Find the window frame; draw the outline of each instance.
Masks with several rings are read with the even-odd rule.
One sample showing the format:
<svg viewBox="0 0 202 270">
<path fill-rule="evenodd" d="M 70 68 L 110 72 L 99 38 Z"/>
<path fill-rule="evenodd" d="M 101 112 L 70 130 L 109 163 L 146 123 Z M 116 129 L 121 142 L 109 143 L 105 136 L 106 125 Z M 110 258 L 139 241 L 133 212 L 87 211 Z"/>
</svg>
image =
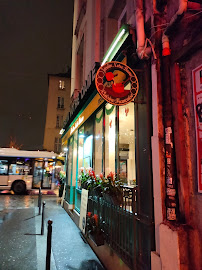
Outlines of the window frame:
<svg viewBox="0 0 202 270">
<path fill-rule="evenodd" d="M 58 96 L 57 105 L 57 109 L 61 109 L 64 110 L 64 97 L 62 96 Z"/>
</svg>

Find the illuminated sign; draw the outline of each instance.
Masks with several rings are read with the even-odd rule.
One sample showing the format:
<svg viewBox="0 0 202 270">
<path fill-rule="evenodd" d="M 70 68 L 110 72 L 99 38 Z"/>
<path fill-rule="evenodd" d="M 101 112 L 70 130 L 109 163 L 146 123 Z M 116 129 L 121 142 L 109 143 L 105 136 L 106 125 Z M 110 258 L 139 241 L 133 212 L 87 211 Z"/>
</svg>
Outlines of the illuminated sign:
<svg viewBox="0 0 202 270">
<path fill-rule="evenodd" d="M 124 105 L 134 100 L 137 94 L 139 89 L 139 85 L 137 77 L 135 73 L 131 68 L 124 64 L 120 62 L 114 61 L 107 63 L 100 67 L 96 75 L 95 82 L 97 90 L 104 100 L 105 99 L 108 103 L 115 105 Z"/>
<path fill-rule="evenodd" d="M 79 118 L 74 124 L 71 128 L 70 131 L 70 135 L 77 129 L 75 128 L 79 128 L 78 127 L 84 120 L 84 116 L 80 117 Z"/>
<path fill-rule="evenodd" d="M 114 57 L 128 36 L 129 34 L 129 26 L 124 24 L 120 29 L 110 46 L 105 55 L 101 64 L 101 66 L 105 64 L 106 62 L 110 62 Z"/>
</svg>

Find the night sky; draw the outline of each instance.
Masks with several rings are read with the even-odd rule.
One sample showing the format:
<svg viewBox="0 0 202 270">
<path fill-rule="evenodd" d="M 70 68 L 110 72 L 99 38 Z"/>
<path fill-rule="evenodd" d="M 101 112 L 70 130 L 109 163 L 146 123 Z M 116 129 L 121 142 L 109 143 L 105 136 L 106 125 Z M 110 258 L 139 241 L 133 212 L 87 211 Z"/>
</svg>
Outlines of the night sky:
<svg viewBox="0 0 202 270">
<path fill-rule="evenodd" d="M 48 73 L 59 73 L 64 72 L 67 66 L 71 66 L 72 25 L 73 11 L 73 0 L 0 0 L 0 147 L 7 147 L 11 136 L 15 139 L 18 145 L 22 145 L 21 149 L 34 150 L 42 149 L 45 122 L 48 88 Z"/>
</svg>

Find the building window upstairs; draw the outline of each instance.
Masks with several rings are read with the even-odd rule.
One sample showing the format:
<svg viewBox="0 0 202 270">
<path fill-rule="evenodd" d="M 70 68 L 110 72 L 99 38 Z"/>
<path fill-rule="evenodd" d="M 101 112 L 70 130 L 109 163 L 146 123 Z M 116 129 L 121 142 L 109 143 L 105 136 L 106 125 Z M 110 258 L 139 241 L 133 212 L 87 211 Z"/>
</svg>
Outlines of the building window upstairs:
<svg viewBox="0 0 202 270">
<path fill-rule="evenodd" d="M 64 109 L 64 97 L 58 97 L 57 109 Z"/>
<path fill-rule="evenodd" d="M 54 152 L 59 153 L 61 152 L 61 138 L 55 137 L 54 150 Z"/>
<path fill-rule="evenodd" d="M 65 81 L 59 80 L 59 88 L 60 90 L 64 90 L 65 88 Z"/>
<path fill-rule="evenodd" d="M 62 128 L 63 126 L 63 116 L 61 115 L 57 115 L 56 120 L 56 128 Z"/>
</svg>

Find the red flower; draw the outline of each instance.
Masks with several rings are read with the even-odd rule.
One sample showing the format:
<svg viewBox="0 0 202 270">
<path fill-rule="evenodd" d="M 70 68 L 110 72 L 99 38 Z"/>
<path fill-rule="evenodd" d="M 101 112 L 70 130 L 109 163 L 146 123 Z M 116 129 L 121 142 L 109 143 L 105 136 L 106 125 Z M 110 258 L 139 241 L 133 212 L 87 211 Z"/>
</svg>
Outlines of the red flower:
<svg viewBox="0 0 202 270">
<path fill-rule="evenodd" d="M 89 218 L 92 216 L 92 212 L 88 212 L 87 215 Z"/>
<path fill-rule="evenodd" d="M 98 215 L 96 214 L 94 214 L 93 217 L 95 221 L 95 225 L 98 226 Z"/>
<path fill-rule="evenodd" d="M 112 172 L 110 172 L 107 177 L 108 178 L 112 179 L 110 180 L 113 181 L 114 179 L 114 173 Z"/>
<path fill-rule="evenodd" d="M 94 171 L 92 171 L 93 176 L 96 181 L 96 176 Z"/>
<path fill-rule="evenodd" d="M 96 182 L 96 176 L 94 171 L 93 170 L 89 171 L 90 178 L 91 177 L 93 177 L 95 180 Z"/>
</svg>

